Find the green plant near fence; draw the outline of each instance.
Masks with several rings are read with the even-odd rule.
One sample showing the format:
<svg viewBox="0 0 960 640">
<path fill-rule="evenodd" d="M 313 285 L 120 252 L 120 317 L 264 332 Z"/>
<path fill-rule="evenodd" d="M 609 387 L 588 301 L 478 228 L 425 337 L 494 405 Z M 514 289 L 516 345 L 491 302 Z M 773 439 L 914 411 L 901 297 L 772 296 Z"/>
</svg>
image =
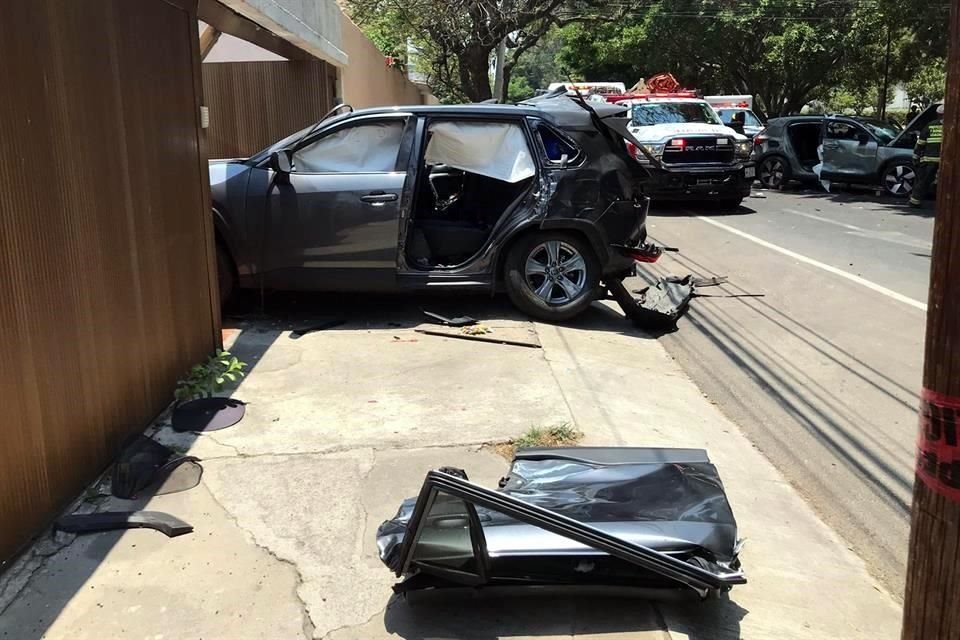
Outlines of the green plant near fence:
<svg viewBox="0 0 960 640">
<path fill-rule="evenodd" d="M 182 402 L 197 398 L 208 397 L 222 390 L 229 383 L 235 382 L 245 375 L 243 369 L 248 365 L 227 351 L 218 349 L 214 355 L 210 356 L 206 362 L 192 366 L 188 376 L 178 381 L 174 394 L 177 401 Z"/>
</svg>

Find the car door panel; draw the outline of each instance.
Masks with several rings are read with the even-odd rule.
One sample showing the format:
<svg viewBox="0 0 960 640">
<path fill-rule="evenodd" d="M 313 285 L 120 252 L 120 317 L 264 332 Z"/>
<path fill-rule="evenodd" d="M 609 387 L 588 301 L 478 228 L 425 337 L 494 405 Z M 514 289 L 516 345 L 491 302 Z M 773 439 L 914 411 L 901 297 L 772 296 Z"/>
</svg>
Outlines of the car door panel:
<svg viewBox="0 0 960 640">
<path fill-rule="evenodd" d="M 875 138 L 859 125 L 849 121 L 827 120 L 824 126 L 824 134 L 822 139 L 823 163 L 821 174 L 822 179 L 836 181 L 863 182 L 872 180 L 876 174 L 878 144 Z"/>
<path fill-rule="evenodd" d="M 400 210 L 407 181 L 407 157 L 395 150 L 385 153 L 374 145 L 371 152 L 351 152 L 357 141 L 349 138 L 350 132 L 365 128 L 374 129 L 384 123 L 364 121 L 357 124 L 348 123 L 332 132 L 324 132 L 299 147 L 306 152 L 294 151 L 294 172 L 279 175 L 267 167 L 256 168 L 248 195 L 248 206 L 262 212 L 260 228 L 261 244 L 259 264 L 268 286 L 281 289 L 328 290 L 388 290 L 396 286 L 397 257 Z M 405 124 L 401 119 L 386 122 L 388 127 Z M 339 143 L 322 145 L 338 136 L 342 138 Z M 311 148 L 318 149 L 313 156 L 305 155 Z"/>
</svg>

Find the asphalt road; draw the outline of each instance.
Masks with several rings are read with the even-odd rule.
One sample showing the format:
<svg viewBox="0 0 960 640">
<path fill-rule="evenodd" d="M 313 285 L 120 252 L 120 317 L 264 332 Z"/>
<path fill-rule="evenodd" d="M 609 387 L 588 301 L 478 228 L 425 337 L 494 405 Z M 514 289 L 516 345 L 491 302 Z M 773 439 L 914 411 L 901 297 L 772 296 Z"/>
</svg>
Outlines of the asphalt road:
<svg viewBox="0 0 960 640">
<path fill-rule="evenodd" d="M 899 598 L 905 574 L 918 394 L 921 385 L 925 313 L 933 223 L 932 210 L 913 211 L 902 204 L 864 194 L 759 191 L 735 212 L 682 205 L 653 211 L 648 225 L 653 238 L 661 244 L 680 248 L 680 253 L 666 255 L 653 269 L 659 274 L 729 275 L 728 285 L 699 290 L 706 296 L 695 299 L 677 331 L 660 340 L 720 409 L 741 425 L 751 439 L 863 559 L 874 574 Z M 791 514 L 783 514 L 786 527 Z"/>
</svg>

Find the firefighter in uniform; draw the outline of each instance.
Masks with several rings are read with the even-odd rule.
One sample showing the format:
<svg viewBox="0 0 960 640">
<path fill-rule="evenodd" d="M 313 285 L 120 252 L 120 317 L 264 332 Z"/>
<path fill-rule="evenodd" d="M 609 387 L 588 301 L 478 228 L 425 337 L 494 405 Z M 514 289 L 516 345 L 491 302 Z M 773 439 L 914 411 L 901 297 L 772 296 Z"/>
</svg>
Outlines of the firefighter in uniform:
<svg viewBox="0 0 960 640">
<path fill-rule="evenodd" d="M 943 104 L 937 108 L 937 118 L 922 130 L 916 144 L 913 155 L 913 160 L 916 176 L 915 184 L 910 197 L 910 205 L 918 208 L 931 189 L 936 178 L 940 160 L 940 154 L 943 138 Z"/>
</svg>

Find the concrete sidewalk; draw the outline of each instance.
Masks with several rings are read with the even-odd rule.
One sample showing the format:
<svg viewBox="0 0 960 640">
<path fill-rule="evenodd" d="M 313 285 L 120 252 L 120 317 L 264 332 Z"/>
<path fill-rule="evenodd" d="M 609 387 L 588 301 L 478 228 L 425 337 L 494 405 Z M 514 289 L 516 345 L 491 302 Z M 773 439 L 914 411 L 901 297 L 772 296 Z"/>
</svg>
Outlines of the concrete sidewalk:
<svg viewBox="0 0 960 640">
<path fill-rule="evenodd" d="M 231 638 L 582 638 L 664 638 L 892 639 L 899 636 L 900 608 L 870 577 L 863 564 L 818 518 L 772 466 L 696 388 L 656 342 L 634 330 L 602 304 L 572 326 L 531 325 L 496 303 L 467 300 L 457 309 L 482 319 L 500 337 L 539 341 L 543 350 L 435 338 L 412 332 L 420 319 L 414 305 L 351 318 L 341 327 L 292 339 L 288 323 L 259 322 L 244 327 L 233 350 L 253 367 L 235 395 L 249 403 L 244 421 L 227 430 L 199 436 L 176 434 L 161 424 L 156 438 L 204 459 L 203 485 L 188 492 L 151 498 L 148 508 L 173 513 L 196 526 L 193 534 L 173 539 L 145 530 L 43 539 L 4 577 L 0 589 L 0 638 Z M 464 467 L 475 481 L 493 487 L 508 463 L 483 445 L 515 437 L 533 426 L 572 422 L 586 434 L 586 444 L 706 447 L 724 479 L 746 546 L 741 558 L 750 583 L 732 590 L 729 599 L 681 606 L 622 600 L 525 598 L 504 601 L 440 599 L 415 605 L 390 597 L 394 577 L 377 559 L 374 533 L 380 522 L 392 516 L 403 498 L 416 494 L 427 470 L 445 465 Z M 130 502 L 101 498 L 96 507 L 130 509 Z"/>
</svg>

